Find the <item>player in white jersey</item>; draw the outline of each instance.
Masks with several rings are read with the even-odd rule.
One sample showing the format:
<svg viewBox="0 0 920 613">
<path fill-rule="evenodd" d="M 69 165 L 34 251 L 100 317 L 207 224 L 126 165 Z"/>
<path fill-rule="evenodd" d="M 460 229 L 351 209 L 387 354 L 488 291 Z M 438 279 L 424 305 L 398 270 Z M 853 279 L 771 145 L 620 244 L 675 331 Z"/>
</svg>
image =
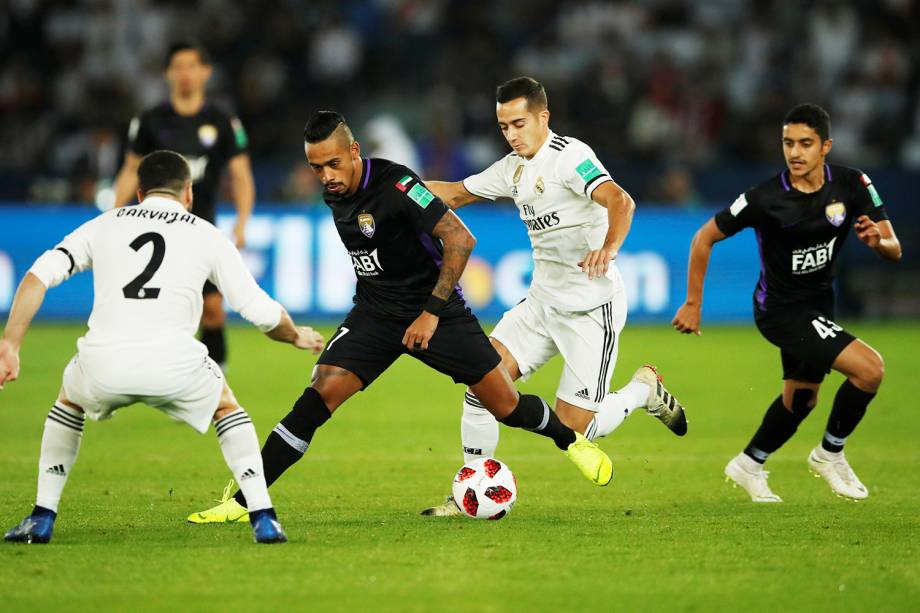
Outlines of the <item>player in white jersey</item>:
<svg viewBox="0 0 920 613">
<path fill-rule="evenodd" d="M 526 298 L 504 315 L 489 337 L 511 379 L 526 378 L 560 352 L 565 366 L 557 390 L 556 411 L 562 421 L 591 440 L 611 433 L 634 409 L 645 408 L 681 437 L 687 428 L 683 407 L 665 390 L 654 367 L 642 366 L 627 385 L 613 394 L 608 392 L 627 309 L 625 290 L 614 261 L 628 233 L 635 205 L 632 199 L 612 178 L 589 146 L 575 138 L 559 136 L 549 129 L 549 113 L 544 86 L 530 77 L 518 77 L 497 88 L 497 118 L 500 129 L 513 151 L 482 172 L 459 182 L 425 181 L 428 188 L 454 210 L 478 200 L 513 199 L 530 236 L 534 263 L 533 279 Z M 498 424 L 469 389 L 464 397 L 461 433 L 465 462 L 494 455 L 498 440 Z M 422 511 L 426 515 L 453 515 L 460 512 L 450 497 L 445 504 Z"/>
<path fill-rule="evenodd" d="M 287 312 L 258 286 L 233 245 L 214 226 L 190 212 L 192 201 L 192 185 L 189 164 L 175 152 L 159 151 L 147 155 L 138 166 L 139 206 L 109 211 L 80 226 L 53 249 L 38 258 L 19 286 L 0 344 L 0 387 L 19 376 L 19 346 L 47 291 L 81 271 L 93 268 L 94 303 L 86 334 L 78 340 L 78 352 L 64 371 L 62 388 L 46 420 L 42 439 L 36 504 L 31 514 L 4 536 L 6 541 L 46 543 L 50 540 L 60 498 L 80 446 L 85 415 L 95 420 L 108 419 L 117 409 L 142 401 L 205 433 L 213 420 L 224 459 L 247 497 L 255 539 L 263 544 L 287 540 L 273 510 L 265 482 L 257 435 L 247 412 L 238 404 L 219 367 L 208 357 L 206 347 L 194 337 L 202 311 L 202 285 L 207 279 L 218 286 L 232 307 L 272 339 L 319 352 L 323 341 L 311 328 L 295 326 Z"/>
</svg>

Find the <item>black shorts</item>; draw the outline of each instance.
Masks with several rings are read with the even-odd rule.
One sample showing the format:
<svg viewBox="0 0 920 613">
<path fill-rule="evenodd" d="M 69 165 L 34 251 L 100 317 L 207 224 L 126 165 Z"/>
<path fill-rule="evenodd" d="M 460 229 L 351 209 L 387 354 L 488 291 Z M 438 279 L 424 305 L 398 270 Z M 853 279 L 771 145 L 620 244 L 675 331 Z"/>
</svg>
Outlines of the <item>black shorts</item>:
<svg viewBox="0 0 920 613">
<path fill-rule="evenodd" d="M 216 285 L 206 280 L 203 287 L 202 294 L 207 295 L 216 293 L 220 293 L 220 292 Z"/>
<path fill-rule="evenodd" d="M 839 354 L 856 338 L 833 321 L 833 309 L 807 305 L 769 313 L 757 313 L 756 324 L 762 335 L 771 343 L 780 348 L 784 380 L 795 380 L 816 383 L 821 383 Z"/>
<path fill-rule="evenodd" d="M 380 317 L 361 305 L 355 305 L 329 341 L 316 363 L 337 366 L 358 375 L 366 388 L 397 359 L 405 352 L 436 370 L 451 377 L 457 383 L 474 385 L 502 361 L 482 329 L 477 319 L 467 307 L 457 307 L 443 313 L 427 350 L 409 351 L 402 343 L 403 336 L 413 320 L 391 319 Z"/>
</svg>

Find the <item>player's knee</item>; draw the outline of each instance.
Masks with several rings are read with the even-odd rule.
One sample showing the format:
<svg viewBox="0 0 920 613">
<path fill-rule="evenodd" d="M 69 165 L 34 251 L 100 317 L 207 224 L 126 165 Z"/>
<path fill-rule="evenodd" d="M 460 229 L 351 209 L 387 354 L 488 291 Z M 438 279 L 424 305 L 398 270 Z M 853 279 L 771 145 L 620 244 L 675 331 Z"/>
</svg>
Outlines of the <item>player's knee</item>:
<svg viewBox="0 0 920 613">
<path fill-rule="evenodd" d="M 883 358 L 877 352 L 873 352 L 872 356 L 860 370 L 859 377 L 866 387 L 873 391 L 877 390 L 880 386 L 884 377 L 884 373 L 885 367 Z"/>
<path fill-rule="evenodd" d="M 309 440 L 313 432 L 324 424 L 331 416 L 331 412 L 318 392 L 313 387 L 308 387 L 293 405 L 292 409 L 281 421 L 285 428 L 296 436 Z"/>
<path fill-rule="evenodd" d="M 807 416 L 817 404 L 817 390 L 806 388 L 800 388 L 793 391 L 789 410 L 799 421 L 804 420 Z"/>
</svg>

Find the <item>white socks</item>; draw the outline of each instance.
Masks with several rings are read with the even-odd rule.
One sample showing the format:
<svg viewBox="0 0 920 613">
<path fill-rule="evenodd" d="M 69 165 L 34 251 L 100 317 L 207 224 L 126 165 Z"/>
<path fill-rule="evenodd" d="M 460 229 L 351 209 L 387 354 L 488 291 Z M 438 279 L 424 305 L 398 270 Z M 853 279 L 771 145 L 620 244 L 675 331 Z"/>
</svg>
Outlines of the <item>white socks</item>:
<svg viewBox="0 0 920 613">
<path fill-rule="evenodd" d="M 636 381 L 632 381 L 617 391 L 606 395 L 599 405 L 595 416 L 585 430 L 585 437 L 591 441 L 609 434 L 619 427 L 634 410 L 646 407 L 650 391 L 648 385 Z"/>
<path fill-rule="evenodd" d="M 245 498 L 248 510 L 251 512 L 272 507 L 265 480 L 262 459 L 256 432 L 250 418 L 244 409 L 240 408 L 215 422 L 215 428 L 224 458 Z"/>
<path fill-rule="evenodd" d="M 46 418 L 42 439 L 39 466 L 36 505 L 57 512 L 59 502 L 72 467 L 75 462 L 82 438 L 84 425 L 84 413 L 60 404 L 55 404 Z"/>
<path fill-rule="evenodd" d="M 461 420 L 461 436 L 464 454 L 464 462 L 468 463 L 477 459 L 487 457 L 494 457 L 499 438 L 499 423 L 471 391 L 467 390 L 463 403 L 463 412 Z"/>
</svg>

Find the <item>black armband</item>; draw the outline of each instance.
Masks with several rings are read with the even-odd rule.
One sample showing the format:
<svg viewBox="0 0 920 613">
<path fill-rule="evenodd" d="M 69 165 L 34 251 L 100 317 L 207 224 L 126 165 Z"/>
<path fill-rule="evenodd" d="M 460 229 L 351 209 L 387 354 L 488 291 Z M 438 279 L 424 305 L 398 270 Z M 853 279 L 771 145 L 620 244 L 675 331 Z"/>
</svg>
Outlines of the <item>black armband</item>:
<svg viewBox="0 0 920 613">
<path fill-rule="evenodd" d="M 422 310 L 436 316 L 440 316 L 440 314 L 448 300 L 439 298 L 434 295 L 430 295 L 422 309 Z"/>
</svg>

